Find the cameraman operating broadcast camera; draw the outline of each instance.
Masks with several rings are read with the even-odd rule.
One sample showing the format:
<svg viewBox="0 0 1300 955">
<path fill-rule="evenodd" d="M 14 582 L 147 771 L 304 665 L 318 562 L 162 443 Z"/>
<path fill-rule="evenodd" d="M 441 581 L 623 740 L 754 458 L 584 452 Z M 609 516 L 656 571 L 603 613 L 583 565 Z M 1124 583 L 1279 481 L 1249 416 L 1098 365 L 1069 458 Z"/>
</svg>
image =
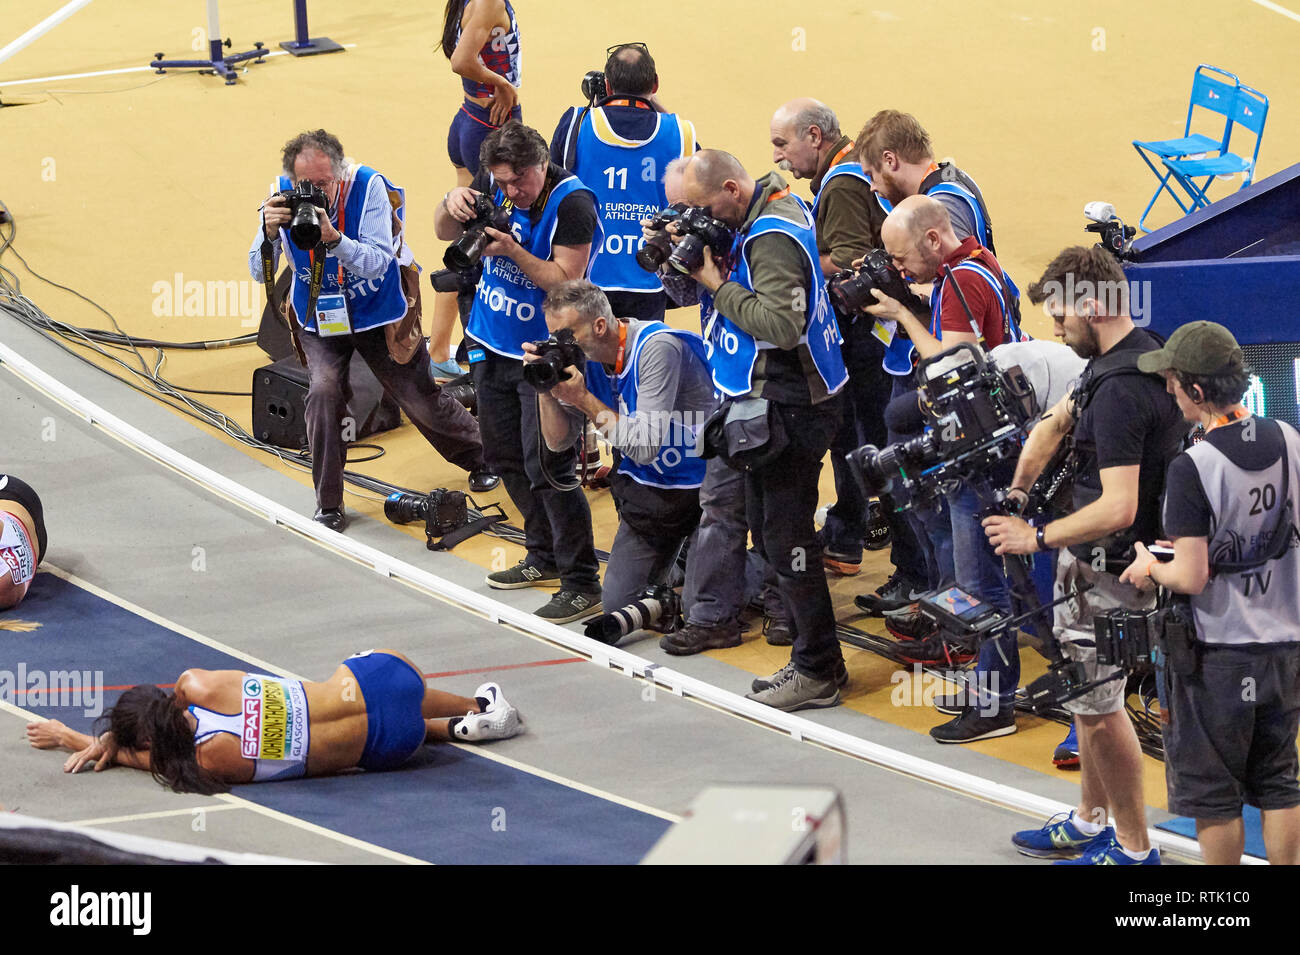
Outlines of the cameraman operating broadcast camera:
<svg viewBox="0 0 1300 955">
<path fill-rule="evenodd" d="M 634 319 L 616 319 L 603 292 L 589 281 L 564 282 L 552 289 L 543 304 L 552 341 L 525 344 L 525 374 L 546 389 L 539 392 L 542 431 L 551 450 L 570 448 L 588 418 L 615 449 L 619 463 L 609 479 L 620 522 L 606 567 L 601 603 L 608 614 L 624 607 L 664 579 L 683 543 L 700 523 L 699 490 L 706 467 L 697 445 L 697 433 L 716 403 L 702 338 L 693 333 Z M 569 364 L 565 341 L 581 350 L 582 365 Z"/>
<path fill-rule="evenodd" d="M 471 186 L 451 189 L 434 214 L 438 238 L 455 241 L 448 251 L 447 265 L 466 270 L 483 265 L 467 327 L 467 346 L 486 455 L 524 520 L 527 555 L 514 567 L 488 574 L 488 585 L 498 589 L 519 589 L 559 579 L 561 588 L 537 615 L 561 624 L 599 611 L 600 589 L 589 505 L 580 486 L 562 483 L 573 477 L 577 455 L 572 447 L 556 454 L 545 449 L 539 427 L 537 392 L 523 380 L 523 343 L 548 338 L 542 303 L 547 292 L 562 282 L 584 277 L 600 227 L 593 193 L 565 169 L 549 161 L 548 144 L 536 130 L 513 121 L 490 134 L 481 145 L 480 169 Z"/>
<path fill-rule="evenodd" d="M 1079 807 L 1067 818 L 1050 820 L 1042 829 L 1017 832 L 1011 841 L 1024 854 L 1045 858 L 1083 855 L 1078 864 L 1159 864 L 1159 852 L 1150 847 L 1146 829 L 1140 746 L 1125 707 L 1125 671 L 1098 662 L 1093 620 L 1114 608 L 1146 610 L 1154 601 L 1119 578 L 1132 559 L 1133 541 L 1157 538 L 1160 499 L 1166 466 L 1178 452 L 1188 428 L 1160 378 L 1139 370 L 1139 356 L 1159 349 L 1159 342 L 1134 324 L 1128 312 L 1128 283 L 1116 259 L 1102 248 L 1071 247 L 1057 256 L 1030 290 L 1031 302 L 1045 302 L 1059 336 L 1089 363 L 1076 387 L 1035 426 L 1022 450 L 1008 494 L 1023 499 L 1064 440 L 1072 441 L 1074 460 L 1073 513 L 1036 527 L 1019 517 L 1004 515 L 986 517 L 983 528 L 998 554 L 1029 554 L 1060 547 L 1055 596 L 1071 598 L 1055 606 L 1054 633 L 1067 657 L 1078 663 L 1091 690 L 1064 703 L 1076 723 L 1082 777 Z M 1116 828 L 1106 825 L 1112 813 Z"/>
<path fill-rule="evenodd" d="M 877 288 L 870 290 L 875 301 L 864 310 L 881 320 L 898 322 L 923 360 L 965 341 L 986 350 L 1020 339 L 1018 305 L 1009 281 L 995 257 L 973 235 L 959 241 L 945 206 L 929 196 L 913 195 L 899 202 L 883 223 L 882 241 L 895 269 L 920 283 L 931 283 L 928 328 L 911 308 Z M 922 509 L 917 520 L 928 537 L 939 586 L 951 575 L 959 587 L 1005 613 L 1011 612 L 1011 602 L 1000 559 L 993 554 L 979 525 L 981 504 L 971 486 L 963 483 L 946 493 L 947 513 Z M 997 687 L 998 699 L 965 707 L 949 722 L 931 729 L 932 738 L 941 743 L 966 743 L 1015 732 L 1014 699 L 1019 667 L 1015 630 L 981 644 L 977 676 L 991 675 L 977 685 Z M 920 617 L 890 617 L 890 630 L 901 636 L 917 638 L 902 653 L 909 662 L 940 663 L 950 660 L 950 652 Z"/>
<path fill-rule="evenodd" d="M 1286 423 L 1252 416 L 1241 402 L 1251 380 L 1239 345 L 1225 326 L 1200 320 L 1177 328 L 1163 349 L 1139 357 L 1141 371 L 1162 374 L 1186 421 L 1204 428 L 1206 438 L 1173 460 L 1167 472 L 1163 528 L 1174 544 L 1172 560 L 1163 564 L 1141 543 L 1121 579 L 1146 591 L 1158 586 L 1180 596 L 1165 612 L 1161 645 L 1165 661 L 1159 671 L 1161 721 L 1170 812 L 1194 818 L 1206 864 L 1239 864 L 1244 848 L 1243 803 L 1262 810 L 1264 842 L 1271 865 L 1300 863 L 1300 793 L 1296 741 L 1300 718 L 1300 558 L 1296 520 L 1300 499 L 1300 436 Z"/>
<path fill-rule="evenodd" d="M 826 293 L 811 213 L 775 172 L 755 181 L 732 154 L 704 149 L 686 162 L 682 184 L 689 207 L 678 221 L 670 264 L 693 277 L 713 298 L 705 333 L 713 381 L 727 399 L 706 430 L 706 453 L 716 453 L 745 474 L 748 521 L 755 548 L 776 571 L 781 601 L 791 614 L 792 661 L 769 679 L 756 681 L 750 698 L 786 711 L 838 704 L 847 676 L 813 522 L 821 463 L 839 426 L 839 393 L 846 381 L 838 331 Z"/>
<path fill-rule="evenodd" d="M 659 83 L 654 61 L 644 43 L 625 43 L 609 48 L 603 73 L 589 73 L 583 87 L 593 95 L 589 106 L 569 108 L 558 124 L 550 146 L 552 162 L 571 170 L 596 193 L 605 237 L 590 267 L 590 280 L 604 290 L 615 315 L 653 321 L 663 319 L 668 300 L 657 273 L 640 267 L 635 256 L 644 244 L 639 223 L 667 206 L 662 179 L 671 160 L 691 156 L 697 149 L 693 124 L 675 114 L 663 112 L 655 98 Z"/>
<path fill-rule="evenodd" d="M 341 436 L 349 398 L 348 365 L 354 350 L 360 353 L 387 393 L 391 395 L 429 443 L 451 463 L 469 472 L 471 491 L 491 490 L 499 480 L 485 468 L 478 424 L 466 409 L 433 382 L 421 326 L 418 272 L 403 239 L 405 193 L 369 166 L 347 164 L 340 141 L 323 129 L 294 136 L 284 147 L 281 174 L 261 210 L 262 226 L 249 251 L 249 271 L 267 286 L 268 300 L 274 302 L 274 273 L 281 249 L 287 252 L 295 274 L 290 293 L 283 305 L 299 360 L 307 367 L 309 380 L 305 415 L 318 508 L 313 519 L 338 532 L 346 526 L 342 495 L 346 445 Z"/>
</svg>

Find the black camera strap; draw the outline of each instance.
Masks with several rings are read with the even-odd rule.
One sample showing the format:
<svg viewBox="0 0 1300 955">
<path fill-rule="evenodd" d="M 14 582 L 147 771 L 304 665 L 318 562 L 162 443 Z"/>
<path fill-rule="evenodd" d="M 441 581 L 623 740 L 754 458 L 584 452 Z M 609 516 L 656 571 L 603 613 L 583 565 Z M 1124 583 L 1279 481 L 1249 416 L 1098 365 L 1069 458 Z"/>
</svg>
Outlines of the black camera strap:
<svg viewBox="0 0 1300 955">
<path fill-rule="evenodd" d="M 299 324 L 305 323 L 314 312 L 323 279 L 324 264 L 328 253 L 323 243 L 319 243 L 311 253 L 309 296 L 305 316 L 298 316 Z M 260 250 L 263 278 L 268 304 L 274 308 L 276 299 L 275 290 L 275 280 L 272 242 L 266 238 L 263 229 L 263 239 Z"/>
<path fill-rule="evenodd" d="M 964 311 L 981 347 L 985 347 L 986 341 L 982 330 L 976 321 L 968 304 L 953 273 L 952 266 L 942 265 L 945 281 L 950 282 Z M 939 291 L 940 307 L 942 306 L 942 286 Z M 939 333 L 942 334 L 942 328 Z"/>
</svg>

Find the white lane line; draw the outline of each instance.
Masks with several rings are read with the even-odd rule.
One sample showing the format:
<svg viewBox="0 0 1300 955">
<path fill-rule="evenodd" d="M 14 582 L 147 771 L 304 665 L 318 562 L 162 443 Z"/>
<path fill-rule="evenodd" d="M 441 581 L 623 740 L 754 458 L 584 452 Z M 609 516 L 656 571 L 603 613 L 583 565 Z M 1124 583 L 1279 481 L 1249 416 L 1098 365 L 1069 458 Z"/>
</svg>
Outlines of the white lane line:
<svg viewBox="0 0 1300 955">
<path fill-rule="evenodd" d="M 8 81 L 0 81 L 0 87 L 10 87 L 75 79 L 90 78 L 139 72 L 154 72 L 153 68 L 149 66 L 132 67 L 43 77 Z M 289 55 L 287 50 L 268 50 L 264 53 L 265 57 L 275 57 Z M 356 48 L 357 43 L 341 44 L 346 49 Z M 253 62 L 251 60 L 235 64 L 232 68 L 237 69 L 242 65 Z M 179 69 L 202 69 L 202 67 L 178 68 Z"/>
<path fill-rule="evenodd" d="M 1252 0 L 1252 2 L 1295 21 L 1300 23 L 1300 15 L 1269 0 Z"/>
<path fill-rule="evenodd" d="M 415 865 L 431 865 L 429 862 L 382 847 L 268 808 L 230 794 L 216 794 L 213 798 L 220 800 L 232 809 L 246 809 L 288 825 L 293 826 L 351 847 L 394 861 Z M 46 718 L 0 699 L 0 709 L 30 721 L 41 722 Z M 187 809 L 182 812 L 192 812 Z"/>
<path fill-rule="evenodd" d="M 74 820 L 67 823 L 69 825 L 89 827 L 100 826 L 180 816 L 192 816 L 197 813 L 205 813 L 242 809 L 246 807 L 230 804 L 207 805 L 171 810 L 164 810 L 124 815 Z"/>
<path fill-rule="evenodd" d="M 213 797 L 232 804 L 232 808 L 240 808 L 249 810 L 275 820 L 352 847 L 401 863 L 425 866 L 433 863 L 361 840 L 299 818 L 229 794 L 217 794 Z"/>
<path fill-rule="evenodd" d="M 150 611 L 59 568 L 43 562 L 40 568 L 151 622 L 175 632 L 189 639 L 252 664 L 269 673 L 274 673 L 295 680 L 308 680 L 309 678 L 296 674 L 216 640 L 203 635 Z"/>
</svg>

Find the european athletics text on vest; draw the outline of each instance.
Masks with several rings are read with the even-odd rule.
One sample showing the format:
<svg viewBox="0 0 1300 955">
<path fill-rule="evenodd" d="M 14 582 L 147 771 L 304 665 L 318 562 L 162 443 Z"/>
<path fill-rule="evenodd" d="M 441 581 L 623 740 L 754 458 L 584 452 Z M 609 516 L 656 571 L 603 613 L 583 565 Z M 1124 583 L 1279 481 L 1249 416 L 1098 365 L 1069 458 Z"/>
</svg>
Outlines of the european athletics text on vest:
<svg viewBox="0 0 1300 955">
<path fill-rule="evenodd" d="M 595 193 L 604 234 L 588 278 L 604 291 L 658 292 L 663 290 L 658 275 L 640 268 L 634 256 L 644 244 L 640 223 L 668 205 L 662 181 L 665 168 L 674 159 L 692 156 L 696 148 L 694 125 L 673 114 L 656 114 L 655 132 L 645 140 L 629 140 L 615 133 L 602 106 L 581 112 L 574 174 Z"/>
</svg>

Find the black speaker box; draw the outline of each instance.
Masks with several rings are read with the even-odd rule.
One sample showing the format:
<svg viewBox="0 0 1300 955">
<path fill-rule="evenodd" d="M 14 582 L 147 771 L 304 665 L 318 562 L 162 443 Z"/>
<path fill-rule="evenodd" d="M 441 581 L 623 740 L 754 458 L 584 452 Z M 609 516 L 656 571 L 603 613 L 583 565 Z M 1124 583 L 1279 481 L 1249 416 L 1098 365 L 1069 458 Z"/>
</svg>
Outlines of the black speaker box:
<svg viewBox="0 0 1300 955">
<path fill-rule="evenodd" d="M 252 430 L 255 437 L 280 447 L 298 450 L 308 448 L 305 409 L 308 381 L 307 370 L 300 365 L 296 357 L 290 356 L 254 371 L 252 389 Z M 359 353 L 354 353 L 349 366 L 349 378 L 353 397 L 348 406 L 348 416 L 359 423 L 356 439 L 397 427 L 401 422 L 401 414 L 396 402 L 389 398 Z"/>
</svg>

